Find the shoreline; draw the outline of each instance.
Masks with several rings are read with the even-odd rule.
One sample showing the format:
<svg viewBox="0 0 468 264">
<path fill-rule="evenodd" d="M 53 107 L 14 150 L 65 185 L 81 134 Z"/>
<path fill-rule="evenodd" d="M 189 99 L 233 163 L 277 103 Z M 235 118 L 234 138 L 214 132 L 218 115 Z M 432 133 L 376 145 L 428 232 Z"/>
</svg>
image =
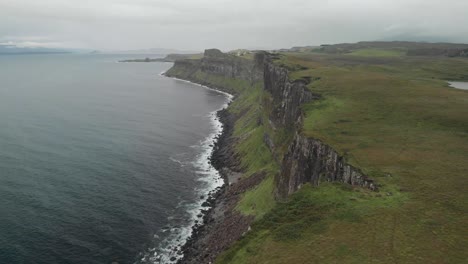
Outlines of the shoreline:
<svg viewBox="0 0 468 264">
<path fill-rule="evenodd" d="M 225 138 L 231 125 L 227 123 L 226 119 L 222 113 L 225 113 L 227 108 L 233 100 L 234 96 L 232 94 L 197 83 L 165 75 L 166 72 L 161 72 L 159 75 L 176 80 L 192 84 L 225 95 L 227 100 L 220 109 L 210 112 L 212 125 L 216 130 L 206 137 L 202 146 L 208 146 L 208 148 L 198 155 L 204 156 L 205 152 L 208 154 L 205 161 L 208 166 L 215 170 L 218 175 L 210 175 L 213 187 L 208 189 L 206 195 L 202 195 L 200 200 L 193 202 L 198 205 L 198 208 L 189 211 L 196 211 L 191 220 L 192 224 L 186 228 L 189 228 L 188 236 L 184 236 L 183 231 L 174 237 L 168 239 L 173 241 L 167 243 L 172 245 L 174 249 L 160 249 L 147 259 L 154 263 L 185 263 L 190 256 L 188 253 L 189 249 L 197 239 L 201 230 L 203 230 L 209 224 L 216 202 L 222 194 L 225 188 L 229 183 L 229 174 L 219 164 L 223 162 L 216 158 L 216 153 L 220 148 L 222 139 Z M 218 179 L 222 179 L 221 184 L 217 186 Z M 176 240 L 175 237 L 181 238 L 184 241 Z"/>
<path fill-rule="evenodd" d="M 216 112 L 216 116 L 221 123 L 223 130 L 216 138 L 210 158 L 210 164 L 217 170 L 225 182 L 221 187 L 210 192 L 205 203 L 206 209 L 202 210 L 202 222 L 193 226 L 191 234 L 180 249 L 182 257 L 176 261 L 177 264 L 188 264 L 213 263 L 218 255 L 226 250 L 250 230 L 250 226 L 254 220 L 254 216 L 250 216 L 244 215 L 237 211 L 236 207 L 244 192 L 256 186 L 262 182 L 267 175 L 262 172 L 257 173 L 247 178 L 241 178 L 243 170 L 241 166 L 239 157 L 234 151 L 237 140 L 233 135 L 235 122 L 238 117 L 228 112 L 227 107 Z M 167 76 L 163 72 L 161 75 L 200 86 L 224 94 L 230 94 L 208 86 L 190 81 Z M 230 104 L 235 97 L 231 95 Z"/>
</svg>

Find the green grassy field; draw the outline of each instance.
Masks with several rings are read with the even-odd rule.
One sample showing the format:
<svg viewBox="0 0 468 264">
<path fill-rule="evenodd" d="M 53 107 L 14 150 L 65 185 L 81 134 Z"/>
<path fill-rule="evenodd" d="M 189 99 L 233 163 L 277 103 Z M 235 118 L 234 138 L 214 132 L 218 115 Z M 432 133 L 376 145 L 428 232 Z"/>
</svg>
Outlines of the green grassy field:
<svg viewBox="0 0 468 264">
<path fill-rule="evenodd" d="M 446 80 L 468 80 L 468 59 L 437 57 L 407 57 L 401 54 L 365 50 L 345 55 L 335 55 L 303 53 L 287 53 L 276 62 L 295 70 L 289 73 L 292 79 L 309 76 L 315 79 L 308 87 L 314 92 L 321 94 L 324 99 L 303 105 L 306 116 L 302 133 L 310 137 L 320 139 L 334 148 L 381 185 L 379 193 L 345 185 L 325 183 L 318 187 L 306 186 L 284 203 L 276 203 L 271 199 L 273 186 L 271 178 L 279 169 L 260 138 L 269 126 L 255 124 L 255 118 L 269 112 L 266 105 L 260 110 L 255 102 L 263 95 L 259 90 L 233 105 L 232 111 L 240 111 L 243 107 L 248 112 L 236 125 L 237 135 L 245 135 L 238 149 L 243 155 L 248 174 L 260 170 L 267 170 L 270 176 L 257 188 L 246 193 L 238 208 L 243 213 L 257 215 L 257 220 L 249 234 L 218 258 L 217 263 L 464 263 L 468 257 L 467 227 L 468 223 L 468 92 L 448 87 Z M 274 140 L 287 142 L 290 137 L 277 132 Z"/>
<path fill-rule="evenodd" d="M 402 56 L 406 54 L 406 50 L 402 49 L 358 49 L 348 54 L 351 55 L 357 56 L 376 57 L 385 57 Z"/>
</svg>

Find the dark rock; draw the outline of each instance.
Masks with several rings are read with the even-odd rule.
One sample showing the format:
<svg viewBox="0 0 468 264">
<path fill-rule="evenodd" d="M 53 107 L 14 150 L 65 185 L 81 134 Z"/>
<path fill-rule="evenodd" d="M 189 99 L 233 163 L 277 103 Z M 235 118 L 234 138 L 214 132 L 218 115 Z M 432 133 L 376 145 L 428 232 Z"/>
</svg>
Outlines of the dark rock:
<svg viewBox="0 0 468 264">
<path fill-rule="evenodd" d="M 320 96 L 311 92 L 307 87 L 308 82 L 302 81 L 301 80 L 292 82 L 290 81 L 288 76 L 289 74 L 288 70 L 283 67 L 278 66 L 271 62 L 271 58 L 267 57 L 263 57 L 264 65 L 264 89 L 269 92 L 270 92 L 273 98 L 273 105 L 276 106 L 270 114 L 271 119 L 276 125 L 294 129 L 295 128 L 300 128 L 302 124 L 303 114 L 301 109 L 301 105 L 312 100 L 320 98 Z"/>
<path fill-rule="evenodd" d="M 345 158 L 341 156 L 333 149 L 319 140 L 308 138 L 297 133 L 294 139 L 283 159 L 281 172 L 277 178 L 277 196 L 283 199 L 297 190 L 305 183 L 311 183 L 314 185 L 318 185 L 320 181 L 331 181 L 347 183 L 351 185 L 363 186 L 375 191 L 377 188 L 372 179 L 369 178 L 358 169 L 346 163 Z"/>
</svg>

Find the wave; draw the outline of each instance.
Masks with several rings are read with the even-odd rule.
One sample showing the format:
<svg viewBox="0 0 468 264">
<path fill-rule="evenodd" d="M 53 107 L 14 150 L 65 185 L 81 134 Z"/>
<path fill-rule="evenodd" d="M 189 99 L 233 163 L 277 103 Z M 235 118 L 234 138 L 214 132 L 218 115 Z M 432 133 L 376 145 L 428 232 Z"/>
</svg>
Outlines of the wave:
<svg viewBox="0 0 468 264">
<path fill-rule="evenodd" d="M 149 248 L 140 260 L 141 262 L 158 264 L 162 263 L 167 264 L 175 263 L 183 257 L 182 247 L 192 235 L 193 227 L 198 224 L 203 224 L 203 209 L 207 208 L 202 206 L 209 198 L 210 193 L 223 186 L 224 181 L 220 174 L 210 163 L 210 158 L 212 154 L 216 140 L 223 130 L 223 125 L 217 116 L 217 112 L 227 107 L 233 98 L 233 95 L 202 85 L 176 78 L 172 78 L 178 80 L 193 84 L 219 93 L 225 95 L 227 99 L 224 105 L 219 109 L 210 113 L 210 121 L 213 132 L 197 145 L 191 147 L 199 147 L 201 151 L 191 163 L 196 173 L 199 177 L 197 181 L 203 182 L 204 187 L 195 191 L 197 196 L 201 198 L 196 201 L 187 204 L 183 202 L 177 207 L 184 207 L 190 217 L 185 225 L 163 228 L 162 233 L 169 234 L 161 243 L 159 247 L 155 248 Z M 187 164 L 174 157 L 170 157 L 171 160 L 179 164 L 184 168 Z M 164 76 L 165 71 L 159 74 Z M 160 236 L 154 235 L 156 239 Z"/>
</svg>

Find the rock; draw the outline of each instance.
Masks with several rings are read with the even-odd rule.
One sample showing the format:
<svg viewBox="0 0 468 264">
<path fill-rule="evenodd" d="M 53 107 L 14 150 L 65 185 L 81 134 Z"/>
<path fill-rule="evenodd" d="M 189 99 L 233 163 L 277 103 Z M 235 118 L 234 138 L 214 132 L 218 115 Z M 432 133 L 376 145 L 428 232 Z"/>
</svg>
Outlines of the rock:
<svg viewBox="0 0 468 264">
<path fill-rule="evenodd" d="M 289 74 L 288 70 L 271 62 L 268 56 L 263 58 L 264 63 L 264 89 L 270 92 L 273 98 L 273 103 L 276 107 L 272 111 L 270 118 L 275 126 L 279 126 L 299 128 L 302 123 L 302 115 L 301 104 L 320 98 L 319 96 L 311 92 L 307 87 L 305 82 L 298 81 L 292 82 L 289 79 Z M 261 60 L 262 58 L 256 57 L 257 60 Z"/>
<path fill-rule="evenodd" d="M 303 183 L 310 183 L 314 185 L 318 185 L 320 181 L 339 182 L 366 187 L 372 190 L 377 190 L 377 186 L 375 185 L 373 180 L 369 178 L 356 168 L 346 163 L 345 157 L 341 156 L 333 149 L 319 140 L 305 137 L 297 132 L 283 159 L 281 172 L 277 177 L 277 181 L 276 192 L 278 197 L 283 199 L 298 190 Z"/>
</svg>

